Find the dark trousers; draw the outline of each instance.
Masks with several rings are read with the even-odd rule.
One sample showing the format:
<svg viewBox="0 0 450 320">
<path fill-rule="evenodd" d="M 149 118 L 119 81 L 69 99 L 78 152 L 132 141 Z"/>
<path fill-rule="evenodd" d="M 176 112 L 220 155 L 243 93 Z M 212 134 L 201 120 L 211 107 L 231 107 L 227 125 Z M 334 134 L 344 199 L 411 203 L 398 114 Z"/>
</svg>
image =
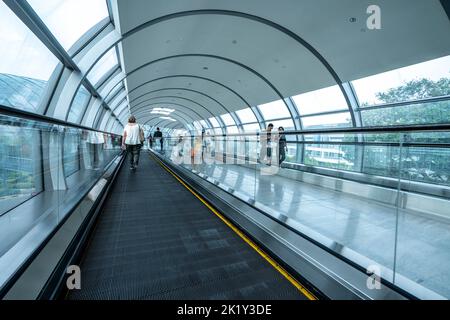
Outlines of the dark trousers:
<svg viewBox="0 0 450 320">
<path fill-rule="evenodd" d="M 283 147 L 282 146 L 279 150 L 279 164 L 280 164 L 285 161 L 286 157 L 286 149 Z"/>
<path fill-rule="evenodd" d="M 130 155 L 130 164 L 133 168 L 137 166 L 139 162 L 140 150 L 141 145 L 127 145 L 127 151 Z"/>
</svg>

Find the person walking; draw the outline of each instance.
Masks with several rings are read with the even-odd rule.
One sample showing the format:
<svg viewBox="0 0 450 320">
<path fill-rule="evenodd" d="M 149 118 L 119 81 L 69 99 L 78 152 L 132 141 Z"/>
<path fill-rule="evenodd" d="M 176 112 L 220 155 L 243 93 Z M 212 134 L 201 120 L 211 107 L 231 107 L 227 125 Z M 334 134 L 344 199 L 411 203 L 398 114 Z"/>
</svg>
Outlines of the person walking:
<svg viewBox="0 0 450 320">
<path fill-rule="evenodd" d="M 158 127 L 156 132 L 154 133 L 154 137 L 155 143 L 158 139 L 160 142 L 160 149 L 162 153 L 163 150 L 163 139 L 162 132 L 161 132 L 159 127 Z"/>
<path fill-rule="evenodd" d="M 143 131 L 140 127 L 136 122 L 136 118 L 132 114 L 128 120 L 128 124 L 124 127 L 123 142 L 122 148 L 125 149 L 130 155 L 130 169 L 135 171 L 138 165 L 139 161 L 140 150 L 143 142 Z"/>
</svg>

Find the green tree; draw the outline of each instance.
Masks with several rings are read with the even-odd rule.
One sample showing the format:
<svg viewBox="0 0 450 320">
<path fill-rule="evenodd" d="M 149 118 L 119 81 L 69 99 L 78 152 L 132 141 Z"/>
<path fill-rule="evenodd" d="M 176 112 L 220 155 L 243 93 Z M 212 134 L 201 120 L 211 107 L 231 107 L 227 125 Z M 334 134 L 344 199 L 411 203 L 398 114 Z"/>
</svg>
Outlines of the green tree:
<svg viewBox="0 0 450 320">
<path fill-rule="evenodd" d="M 365 126 L 401 125 L 416 124 L 450 123 L 450 101 L 435 102 L 416 104 L 387 108 L 368 110 L 362 112 L 363 121 Z M 413 80 L 406 83 L 396 88 L 392 88 L 385 92 L 380 92 L 376 94 L 377 98 L 384 103 L 393 103 L 417 100 L 434 97 L 450 95 L 450 78 L 443 78 L 437 81 L 427 79 Z M 361 107 L 369 106 L 366 104 Z"/>
<path fill-rule="evenodd" d="M 387 147 L 383 148 L 365 148 L 364 171 L 368 173 L 397 176 L 401 159 L 402 178 L 433 183 L 450 184 L 449 174 L 450 170 L 450 150 L 441 148 L 426 148 L 410 147 L 402 149 L 401 156 L 398 147 Z M 450 123 L 450 100 L 368 110 L 362 112 L 363 121 L 365 126 L 378 126 Z M 428 79 L 412 80 L 398 87 L 389 89 L 385 92 L 380 92 L 375 95 L 384 103 L 392 103 L 419 100 L 427 98 L 450 95 L 450 78 L 443 78 L 437 81 L 433 81 Z M 404 135 L 404 139 L 408 142 L 435 143 L 450 143 L 450 133 L 429 133 L 413 133 Z M 401 139 L 399 134 L 386 133 L 366 136 L 366 141 L 376 141 L 397 142 Z"/>
<path fill-rule="evenodd" d="M 450 95 L 450 78 L 443 78 L 437 81 L 434 81 L 424 78 L 419 80 L 414 80 L 407 82 L 403 85 L 398 87 L 389 89 L 387 92 L 380 92 L 376 94 L 377 98 L 382 101 L 386 103 L 391 103 L 423 99 L 428 98 L 440 96 Z"/>
</svg>

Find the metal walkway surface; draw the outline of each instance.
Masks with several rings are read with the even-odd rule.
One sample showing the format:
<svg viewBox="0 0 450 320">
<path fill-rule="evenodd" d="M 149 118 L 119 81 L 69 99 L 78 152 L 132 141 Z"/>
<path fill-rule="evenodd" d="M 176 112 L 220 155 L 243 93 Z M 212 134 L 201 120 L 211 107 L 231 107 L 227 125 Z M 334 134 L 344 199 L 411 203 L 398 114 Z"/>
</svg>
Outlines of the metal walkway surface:
<svg viewBox="0 0 450 320">
<path fill-rule="evenodd" d="M 308 299 L 298 289 L 215 215 L 210 210 L 159 164 L 142 151 L 140 165 L 136 172 L 130 171 L 126 160 L 98 221 L 91 240 L 85 252 L 81 266 L 81 290 L 74 290 L 67 295 L 66 299 L 268 299 Z"/>
</svg>

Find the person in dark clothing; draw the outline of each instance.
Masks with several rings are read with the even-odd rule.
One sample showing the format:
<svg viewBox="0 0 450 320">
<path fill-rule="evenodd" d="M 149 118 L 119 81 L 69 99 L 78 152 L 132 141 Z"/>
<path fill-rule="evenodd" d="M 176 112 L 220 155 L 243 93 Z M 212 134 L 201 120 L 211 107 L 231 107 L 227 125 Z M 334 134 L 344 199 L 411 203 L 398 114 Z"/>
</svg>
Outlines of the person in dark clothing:
<svg viewBox="0 0 450 320">
<path fill-rule="evenodd" d="M 279 163 L 281 166 L 281 163 L 285 161 L 286 157 L 287 148 L 287 144 L 286 137 L 284 133 L 284 129 L 283 127 L 279 127 L 278 129 L 279 133 L 279 138 L 278 136 L 279 144 Z"/>
<path fill-rule="evenodd" d="M 272 123 L 270 123 L 265 131 L 261 132 L 260 137 L 261 150 L 260 151 L 260 162 L 263 163 L 267 165 L 271 165 L 272 157 L 272 134 L 271 132 L 273 128 L 274 127 Z"/>
<path fill-rule="evenodd" d="M 150 132 L 147 139 L 148 139 L 149 150 L 150 149 L 154 148 L 153 147 L 153 138 Z"/>
<path fill-rule="evenodd" d="M 158 126 L 156 133 L 155 131 L 153 138 L 154 136 L 155 141 L 159 140 L 160 142 L 161 151 L 163 151 L 163 137 L 162 132 L 161 132 L 159 127 Z"/>
</svg>

